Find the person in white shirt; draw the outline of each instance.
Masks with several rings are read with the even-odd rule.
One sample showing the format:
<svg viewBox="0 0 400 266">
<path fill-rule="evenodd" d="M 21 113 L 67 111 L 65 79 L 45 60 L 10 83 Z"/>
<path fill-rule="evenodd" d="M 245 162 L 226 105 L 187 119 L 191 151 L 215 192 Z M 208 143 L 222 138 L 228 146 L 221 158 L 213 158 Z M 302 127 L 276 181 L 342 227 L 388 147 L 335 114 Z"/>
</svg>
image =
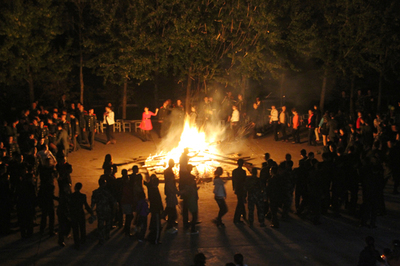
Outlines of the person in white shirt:
<svg viewBox="0 0 400 266">
<path fill-rule="evenodd" d="M 43 147 L 43 149 L 38 152 L 38 155 L 41 161 L 41 164 L 44 165 L 46 161 L 46 159 L 50 159 L 51 164 L 54 165 L 58 162 L 57 161 L 55 157 L 49 149 L 47 144 L 44 144 Z"/>
<path fill-rule="evenodd" d="M 274 135 L 275 141 L 278 141 L 278 127 L 279 115 L 278 111 L 275 106 L 271 106 L 270 121 L 271 126 L 272 124 Z"/>
<path fill-rule="evenodd" d="M 105 112 L 103 115 L 103 122 L 106 126 L 106 132 L 107 140 L 106 145 L 111 143 L 115 145 L 116 141 L 113 135 L 113 126 L 115 122 L 114 117 L 114 113 L 110 107 L 108 106 L 106 107 L 105 108 Z"/>
<path fill-rule="evenodd" d="M 237 135 L 238 126 L 240 118 L 240 114 L 237 108 L 237 106 L 233 105 L 232 108 L 233 110 L 231 115 L 228 119 L 230 122 L 231 127 L 233 135 L 233 139 L 235 139 Z"/>
</svg>

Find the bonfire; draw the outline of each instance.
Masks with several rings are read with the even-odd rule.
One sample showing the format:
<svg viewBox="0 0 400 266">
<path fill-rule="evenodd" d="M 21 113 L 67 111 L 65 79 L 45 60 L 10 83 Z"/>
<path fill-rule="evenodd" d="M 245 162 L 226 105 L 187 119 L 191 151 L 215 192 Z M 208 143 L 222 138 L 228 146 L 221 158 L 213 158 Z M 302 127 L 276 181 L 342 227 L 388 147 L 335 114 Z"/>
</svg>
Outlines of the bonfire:
<svg viewBox="0 0 400 266">
<path fill-rule="evenodd" d="M 236 160 L 239 158 L 237 154 L 229 156 L 222 155 L 221 151 L 219 149 L 219 144 L 222 142 L 217 139 L 224 131 L 223 127 L 219 127 L 218 130 L 213 129 L 214 134 L 206 134 L 202 128 L 198 128 L 197 126 L 190 123 L 189 119 L 186 119 L 179 143 L 176 147 L 168 151 L 163 150 L 154 155 L 150 155 L 146 160 L 143 168 L 147 168 L 151 172 L 158 174 L 162 174 L 167 166 L 170 159 L 174 160 L 176 164 L 173 170 L 178 177 L 179 175 L 179 160 L 185 148 L 189 148 L 189 164 L 194 165 L 194 174 L 200 178 L 211 178 L 215 169 L 219 166 L 223 167 L 229 165 L 230 171 L 236 165 Z M 229 171 L 227 171 L 229 177 Z"/>
</svg>

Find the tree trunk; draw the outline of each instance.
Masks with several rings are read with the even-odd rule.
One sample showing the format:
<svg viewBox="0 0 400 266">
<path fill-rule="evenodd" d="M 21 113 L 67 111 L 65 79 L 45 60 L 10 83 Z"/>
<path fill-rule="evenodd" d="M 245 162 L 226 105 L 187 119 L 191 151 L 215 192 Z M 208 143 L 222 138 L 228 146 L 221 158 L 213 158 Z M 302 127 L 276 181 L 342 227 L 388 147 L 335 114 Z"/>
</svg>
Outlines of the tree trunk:
<svg viewBox="0 0 400 266">
<path fill-rule="evenodd" d="M 281 76 L 280 87 L 280 106 L 283 106 L 284 105 L 283 101 L 284 95 L 284 87 L 283 87 L 285 79 L 285 76 L 284 72 Z"/>
<path fill-rule="evenodd" d="M 34 91 L 34 87 L 33 76 L 29 65 L 28 68 L 28 80 L 27 80 L 29 87 L 29 96 L 30 104 L 32 104 L 35 100 Z"/>
<path fill-rule="evenodd" d="M 124 81 L 123 91 L 122 104 L 122 119 L 126 119 L 126 115 L 127 101 L 127 94 L 128 78 L 126 77 Z"/>
<path fill-rule="evenodd" d="M 80 52 L 80 102 L 83 106 L 84 102 L 84 89 L 83 72 L 83 55 L 81 50 Z"/>
<path fill-rule="evenodd" d="M 326 91 L 326 87 L 328 71 L 327 68 L 324 70 L 323 79 L 321 92 L 320 99 L 320 105 L 319 107 L 322 114 L 324 111 L 324 106 Z"/>
<path fill-rule="evenodd" d="M 186 93 L 186 101 L 185 108 L 187 113 L 191 112 L 190 111 L 190 101 L 191 85 L 192 82 L 191 77 L 192 67 L 189 67 L 188 77 Z"/>
<path fill-rule="evenodd" d="M 158 79 L 158 71 L 155 72 L 154 83 L 154 104 L 155 108 L 158 108 L 159 104 L 159 96 Z"/>
<path fill-rule="evenodd" d="M 353 117 L 354 115 L 354 93 L 355 79 L 354 74 L 351 79 L 350 96 L 350 117 Z"/>
<path fill-rule="evenodd" d="M 381 109 L 382 92 L 383 86 L 383 74 L 384 73 L 380 72 L 379 79 L 378 95 L 377 104 L 377 109 L 379 113 Z"/>
<path fill-rule="evenodd" d="M 241 89 L 241 93 L 243 97 L 244 100 L 245 96 L 245 92 L 249 89 L 249 80 L 246 76 L 242 75 L 242 80 L 241 84 L 242 82 Z"/>
</svg>

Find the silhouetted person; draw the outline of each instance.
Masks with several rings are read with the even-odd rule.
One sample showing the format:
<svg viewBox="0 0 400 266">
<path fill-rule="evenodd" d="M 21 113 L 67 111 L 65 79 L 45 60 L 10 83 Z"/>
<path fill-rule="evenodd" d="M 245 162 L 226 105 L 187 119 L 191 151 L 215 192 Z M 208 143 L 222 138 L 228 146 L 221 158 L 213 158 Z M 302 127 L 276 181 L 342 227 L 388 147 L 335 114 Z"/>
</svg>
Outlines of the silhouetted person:
<svg viewBox="0 0 400 266">
<path fill-rule="evenodd" d="M 358 266 L 372 266 L 377 265 L 378 262 L 382 262 L 382 260 L 380 256 L 380 253 L 375 249 L 374 242 L 374 238 L 370 236 L 367 236 L 365 240 L 366 244 L 366 246 L 360 253 L 359 257 Z"/>
<path fill-rule="evenodd" d="M 74 187 L 74 193 L 71 194 L 69 198 L 69 208 L 70 212 L 71 224 L 73 232 L 74 242 L 74 248 L 79 249 L 81 244 L 86 242 L 86 223 L 84 209 L 85 208 L 87 212 L 93 215 L 92 210 L 88 204 L 86 195 L 80 192 L 82 188 L 82 183 L 77 182 Z"/>
<path fill-rule="evenodd" d="M 95 207 L 98 223 L 98 230 L 99 244 L 103 244 L 105 240 L 109 240 L 109 235 L 112 225 L 112 218 L 113 209 L 116 203 L 116 201 L 106 187 L 106 179 L 99 179 L 99 188 L 93 191 L 91 203 L 92 211 Z"/>
<path fill-rule="evenodd" d="M 246 220 L 246 212 L 245 208 L 246 194 L 245 186 L 246 180 L 246 171 L 242 168 L 244 163 L 244 159 L 240 159 L 237 161 L 238 167 L 232 171 L 232 182 L 234 193 L 236 194 L 237 198 L 237 205 L 235 210 L 234 219 L 234 223 L 243 223 L 240 219 L 242 215 Z"/>
<path fill-rule="evenodd" d="M 147 238 L 150 243 L 156 244 L 160 244 L 160 238 L 162 229 L 161 224 L 161 217 L 163 210 L 163 206 L 161 197 L 160 192 L 158 187 L 159 183 L 159 179 L 154 174 L 150 176 L 150 181 L 143 183 L 147 186 L 148 192 L 148 197 L 150 204 L 150 208 L 151 218 L 149 228 L 149 233 Z"/>
</svg>

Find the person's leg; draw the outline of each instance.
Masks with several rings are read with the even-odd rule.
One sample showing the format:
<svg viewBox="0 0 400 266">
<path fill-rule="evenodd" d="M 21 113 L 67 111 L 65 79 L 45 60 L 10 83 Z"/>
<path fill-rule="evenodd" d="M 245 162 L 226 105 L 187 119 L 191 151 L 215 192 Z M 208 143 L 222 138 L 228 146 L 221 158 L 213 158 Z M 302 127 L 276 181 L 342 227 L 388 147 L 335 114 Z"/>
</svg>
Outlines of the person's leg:
<svg viewBox="0 0 400 266">
<path fill-rule="evenodd" d="M 319 135 L 318 128 L 316 128 L 314 129 L 316 141 L 319 141 L 320 140 Z"/>
<path fill-rule="evenodd" d="M 190 226 L 191 224 L 191 231 L 194 232 L 196 231 L 196 227 L 195 227 L 197 222 L 198 216 L 198 212 L 196 211 L 197 212 L 192 212 L 192 218 Z"/>
<path fill-rule="evenodd" d="M 54 234 L 54 230 L 55 218 L 55 214 L 54 205 L 52 208 L 51 206 L 48 213 L 49 217 L 49 234 Z"/>
<path fill-rule="evenodd" d="M 248 202 L 248 221 L 250 225 L 251 226 L 252 226 L 254 221 L 254 210 L 255 206 L 254 206 L 255 204 L 252 198 L 249 195 Z"/>
<path fill-rule="evenodd" d="M 44 233 L 45 227 L 46 229 L 47 222 L 48 212 L 47 208 L 42 208 L 42 213 L 40 227 L 40 233 Z"/>
<path fill-rule="evenodd" d="M 131 225 L 133 218 L 133 214 L 126 214 L 125 219 L 125 224 L 124 229 L 125 235 L 129 236 L 130 234 Z"/>
<path fill-rule="evenodd" d="M 189 214 L 188 205 L 188 199 L 185 197 L 183 197 L 182 206 L 182 212 L 183 224 L 184 228 L 189 228 L 189 217 L 188 212 Z"/>
</svg>

